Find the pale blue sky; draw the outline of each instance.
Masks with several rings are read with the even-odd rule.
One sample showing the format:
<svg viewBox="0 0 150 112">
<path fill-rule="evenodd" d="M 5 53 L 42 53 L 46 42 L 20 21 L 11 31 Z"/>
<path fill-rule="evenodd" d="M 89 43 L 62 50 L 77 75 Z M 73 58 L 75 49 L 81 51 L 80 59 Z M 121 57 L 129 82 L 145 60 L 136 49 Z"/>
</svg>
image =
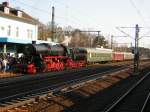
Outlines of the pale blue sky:
<svg viewBox="0 0 150 112">
<path fill-rule="evenodd" d="M 56 15 L 55 19 L 56 23 L 63 27 L 68 25 L 72 26 L 76 28 L 79 28 L 87 30 L 88 29 L 99 30 L 103 31 L 101 33 L 107 36 L 112 35 L 110 34 L 117 35 L 124 35 L 114 28 L 117 26 L 130 26 L 132 27 L 136 25 L 134 24 L 139 24 L 139 26 L 149 27 L 150 25 L 150 0 L 6 0 L 10 2 L 13 7 L 19 7 L 31 15 L 37 18 L 44 23 L 46 23 L 51 20 L 51 8 L 54 4 L 55 8 L 55 11 Z M 148 38 L 143 38 L 140 42 L 140 46 L 145 46 L 150 48 L 150 37 L 146 37 Z M 132 39 L 126 38 L 119 38 L 114 40 L 118 41 L 116 42 L 123 43 L 130 43 Z M 125 29 L 123 30 L 127 32 L 133 36 L 134 36 L 134 29 Z M 150 30 L 150 27 L 148 30 L 148 28 L 144 30 L 141 30 L 140 35 L 142 35 Z M 5 0 L 0 0 L 1 2 Z"/>
</svg>

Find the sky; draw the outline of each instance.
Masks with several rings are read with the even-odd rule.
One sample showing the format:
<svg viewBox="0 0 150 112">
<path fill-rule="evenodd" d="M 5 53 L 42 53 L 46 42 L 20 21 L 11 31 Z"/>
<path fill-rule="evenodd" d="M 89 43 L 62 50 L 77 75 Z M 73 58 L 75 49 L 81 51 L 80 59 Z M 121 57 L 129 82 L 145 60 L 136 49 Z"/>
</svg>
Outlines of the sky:
<svg viewBox="0 0 150 112">
<path fill-rule="evenodd" d="M 106 36 L 108 40 L 112 34 L 114 37 L 114 41 L 117 43 L 134 43 L 131 45 L 134 45 L 135 30 L 135 25 L 137 24 L 141 27 L 140 30 L 139 35 L 140 37 L 146 34 L 148 34 L 145 36 L 150 36 L 150 33 L 146 33 L 150 31 L 150 0 L 6 0 L 9 2 L 11 6 L 15 7 L 19 7 L 20 9 L 25 11 L 32 16 L 39 19 L 42 22 L 46 24 L 47 22 L 51 21 L 52 6 L 56 7 L 55 8 L 55 21 L 58 25 L 62 27 L 69 26 L 83 30 L 100 30 L 102 35 Z M 150 48 L 150 37 L 143 37 L 139 42 L 141 47 L 146 47 Z M 117 36 L 122 36 L 126 35 L 119 31 L 116 27 L 119 27 L 121 30 L 131 35 L 132 39 L 129 37 L 119 37 Z M 120 28 L 121 27 L 133 27 L 131 28 Z M 5 0 L 0 0 L 1 3 Z"/>
</svg>

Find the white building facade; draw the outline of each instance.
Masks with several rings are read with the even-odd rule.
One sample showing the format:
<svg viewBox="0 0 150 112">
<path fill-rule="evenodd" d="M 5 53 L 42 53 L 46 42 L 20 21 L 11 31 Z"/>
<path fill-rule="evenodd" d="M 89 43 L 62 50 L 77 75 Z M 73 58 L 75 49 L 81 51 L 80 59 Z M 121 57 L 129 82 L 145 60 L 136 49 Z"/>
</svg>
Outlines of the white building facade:
<svg viewBox="0 0 150 112">
<path fill-rule="evenodd" d="M 14 52 L 17 46 L 18 48 L 19 46 L 19 45 L 31 43 L 35 41 L 37 41 L 38 35 L 38 29 L 37 20 L 36 20 L 23 11 L 13 8 L 10 7 L 8 2 L 2 2 L 4 3 L 0 4 L 0 53 Z"/>
<path fill-rule="evenodd" d="M 37 25 L 32 24 L 19 21 L 3 17 L 0 17 L 0 42 L 6 42 L 21 43 L 23 44 L 28 43 L 32 43 L 32 41 L 36 41 L 37 39 L 38 29 Z"/>
</svg>

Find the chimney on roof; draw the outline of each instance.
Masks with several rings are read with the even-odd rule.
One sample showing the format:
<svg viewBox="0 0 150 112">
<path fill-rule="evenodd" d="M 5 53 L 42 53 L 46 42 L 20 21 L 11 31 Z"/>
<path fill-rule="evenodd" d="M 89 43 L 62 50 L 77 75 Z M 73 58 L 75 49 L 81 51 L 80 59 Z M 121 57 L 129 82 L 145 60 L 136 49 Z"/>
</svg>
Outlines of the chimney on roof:
<svg viewBox="0 0 150 112">
<path fill-rule="evenodd" d="M 17 15 L 18 17 L 22 17 L 22 11 L 18 10 L 17 11 Z"/>
<path fill-rule="evenodd" d="M 10 11 L 9 4 L 8 2 L 3 2 L 2 5 L 4 7 L 0 7 L 3 9 L 0 10 L 4 11 L 5 14 L 9 14 Z"/>
<path fill-rule="evenodd" d="M 9 2 L 4 2 L 1 4 L 5 7 L 9 7 Z"/>
</svg>

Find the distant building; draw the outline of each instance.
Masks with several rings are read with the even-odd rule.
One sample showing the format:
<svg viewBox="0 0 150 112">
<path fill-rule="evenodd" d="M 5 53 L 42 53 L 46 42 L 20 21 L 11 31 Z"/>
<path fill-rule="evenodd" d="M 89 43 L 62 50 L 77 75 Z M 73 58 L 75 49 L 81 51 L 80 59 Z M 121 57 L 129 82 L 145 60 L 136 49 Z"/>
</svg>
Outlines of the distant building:
<svg viewBox="0 0 150 112">
<path fill-rule="evenodd" d="M 3 53 L 11 52 L 15 52 L 16 47 L 18 47 L 18 45 L 30 43 L 32 43 L 32 41 L 36 41 L 38 36 L 38 29 L 37 20 L 30 16 L 26 13 L 24 11 L 20 10 L 10 7 L 8 2 L 2 2 L 4 3 L 0 4 L 0 52 Z"/>
</svg>

